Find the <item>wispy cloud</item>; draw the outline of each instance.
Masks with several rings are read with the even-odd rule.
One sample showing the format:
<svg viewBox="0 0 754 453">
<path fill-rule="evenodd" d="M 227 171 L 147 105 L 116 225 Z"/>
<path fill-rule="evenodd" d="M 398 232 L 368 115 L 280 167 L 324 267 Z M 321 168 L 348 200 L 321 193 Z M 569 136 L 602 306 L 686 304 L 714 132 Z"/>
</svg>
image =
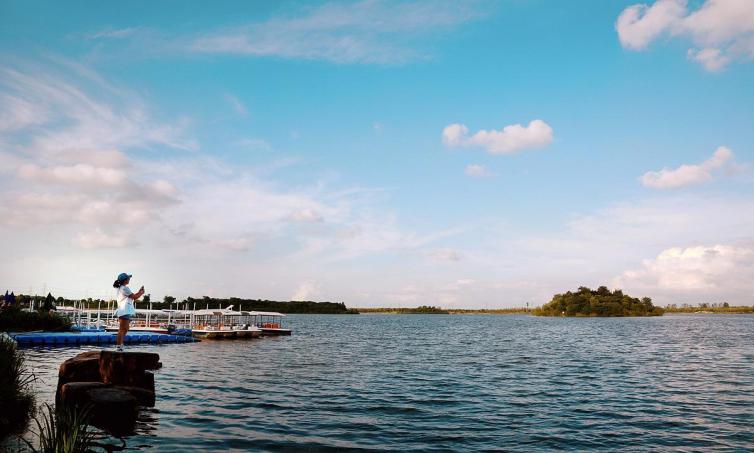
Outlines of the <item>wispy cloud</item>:
<svg viewBox="0 0 754 453">
<path fill-rule="evenodd" d="M 190 52 L 299 59 L 324 60 L 339 63 L 374 63 L 379 64 L 400 63 L 425 56 L 415 48 L 415 43 L 428 34 L 453 27 L 480 17 L 486 13 L 478 2 L 418 1 L 365 0 L 357 2 L 336 2 L 314 7 L 305 8 L 294 14 L 274 17 L 266 21 L 215 30 L 190 40 L 186 47 Z"/>
<path fill-rule="evenodd" d="M 245 117 L 249 114 L 248 110 L 246 106 L 239 98 L 235 96 L 230 94 L 226 94 L 225 97 L 226 100 L 237 114 Z"/>
<path fill-rule="evenodd" d="M 674 169 L 669 169 L 665 168 L 658 171 L 650 171 L 644 174 L 640 179 L 641 183 L 646 187 L 658 189 L 672 189 L 701 184 L 712 180 L 717 173 L 721 173 L 726 171 L 731 172 L 739 168 L 734 161 L 734 155 L 732 151 L 726 147 L 720 146 L 713 154 L 710 158 L 700 164 L 686 164 Z"/>
<path fill-rule="evenodd" d="M 109 86 L 98 90 L 100 77 L 75 65 L 53 64 L 30 71 L 0 68 L 0 96 L 16 99 L 43 114 L 37 116 L 11 109 L 16 103 L 0 106 L 0 116 L 7 127 L 0 134 L 0 142 L 9 144 L 0 153 L 9 184 L 0 187 L 0 226 L 9 237 L 30 226 L 64 232 L 73 227 L 72 243 L 88 249 L 123 247 L 142 243 L 202 248 L 201 253 L 246 253 L 263 241 L 280 243 L 267 257 L 291 255 L 313 259 L 345 260 L 366 255 L 421 249 L 443 234 L 404 232 L 392 212 L 370 200 L 372 192 L 359 189 L 331 190 L 317 181 L 309 187 L 292 187 L 261 178 L 271 173 L 269 168 L 255 172 L 254 168 L 228 164 L 201 152 L 185 126 L 154 117 L 145 101 L 138 94 Z M 132 152 L 154 149 L 196 150 L 192 153 L 173 152 L 161 155 Z M 265 141 L 248 140 L 228 146 L 267 147 Z M 292 164 L 292 159 L 278 159 L 273 168 Z"/>
<path fill-rule="evenodd" d="M 132 160 L 122 150 L 131 148 L 150 149 L 154 147 L 193 150 L 196 146 L 193 140 L 184 135 L 182 126 L 158 121 L 153 118 L 143 102 L 131 93 L 119 92 L 108 85 L 99 84 L 99 79 L 76 64 L 53 64 L 43 69 L 35 65 L 18 65 L 12 69 L 6 67 L 0 68 L 0 95 L 18 101 L 0 106 L 0 115 L 13 127 L 5 127 L 0 138 L 5 143 L 4 154 L 12 157 L 8 171 L 16 179 L 0 191 L 0 205 L 4 213 L 1 223 L 16 227 L 77 224 L 86 229 L 77 236 L 75 243 L 88 248 L 103 246 L 112 247 L 129 243 L 129 235 L 142 223 L 159 218 L 160 210 L 177 202 L 173 185 L 162 179 L 132 172 Z M 19 104 L 32 106 L 38 113 L 31 122 L 25 111 L 14 109 Z M 80 86 L 87 84 L 109 100 L 95 97 Z"/>
<path fill-rule="evenodd" d="M 141 30 L 141 27 L 126 27 L 122 28 L 108 28 L 86 35 L 86 38 L 91 40 L 104 39 L 122 39 L 131 37 Z"/>
</svg>

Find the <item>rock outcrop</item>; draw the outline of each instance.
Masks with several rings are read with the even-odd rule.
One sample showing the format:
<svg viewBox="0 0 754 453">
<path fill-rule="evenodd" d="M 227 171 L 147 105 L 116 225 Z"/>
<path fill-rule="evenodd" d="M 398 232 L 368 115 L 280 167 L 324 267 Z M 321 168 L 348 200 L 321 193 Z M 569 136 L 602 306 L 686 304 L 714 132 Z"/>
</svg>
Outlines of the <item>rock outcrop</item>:
<svg viewBox="0 0 754 453">
<path fill-rule="evenodd" d="M 153 371 L 161 367 L 158 354 L 141 352 L 87 351 L 67 360 L 60 365 L 56 400 L 58 404 L 90 407 L 91 423 L 116 434 L 125 434 L 134 426 L 138 413 L 139 406 L 153 407 L 155 403 L 155 392 Z"/>
</svg>

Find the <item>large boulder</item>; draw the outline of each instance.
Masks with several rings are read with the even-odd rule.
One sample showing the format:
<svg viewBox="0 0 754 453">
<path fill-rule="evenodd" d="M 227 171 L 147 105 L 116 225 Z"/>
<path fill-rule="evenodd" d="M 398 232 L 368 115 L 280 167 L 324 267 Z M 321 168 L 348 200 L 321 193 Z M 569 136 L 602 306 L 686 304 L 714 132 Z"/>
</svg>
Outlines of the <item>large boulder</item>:
<svg viewBox="0 0 754 453">
<path fill-rule="evenodd" d="M 132 432 L 138 415 L 138 406 L 143 405 L 149 405 L 150 399 L 153 406 L 154 400 L 154 394 L 140 388 L 115 387 L 102 383 L 83 382 L 65 384 L 61 387 L 60 398 L 60 404 L 76 406 L 80 408 L 87 408 L 89 412 L 89 423 L 116 435 L 124 435 Z"/>
<path fill-rule="evenodd" d="M 106 387 L 106 384 L 99 382 L 70 382 L 61 386 L 58 397 L 58 403 L 63 404 L 71 404 L 81 406 L 87 405 L 90 401 L 88 391 L 93 389 Z"/>
<path fill-rule="evenodd" d="M 154 392 L 154 376 L 146 370 L 156 370 L 160 367 L 159 355 L 155 353 L 133 352 L 101 351 L 99 362 L 99 373 L 103 383 L 116 385 L 134 387 L 139 387 Z"/>
<path fill-rule="evenodd" d="M 87 351 L 80 354 L 63 362 L 59 368 L 59 379 L 65 379 L 69 382 L 96 382 L 100 380 L 99 365 L 101 351 Z"/>
<path fill-rule="evenodd" d="M 87 351 L 67 360 L 63 362 L 59 368 L 59 377 L 56 395 L 56 400 L 59 400 L 62 386 L 71 382 L 101 382 L 100 371 L 100 351 Z"/>
<path fill-rule="evenodd" d="M 131 433 L 134 428 L 138 414 L 139 401 L 136 397 L 123 388 L 113 387 L 104 387 L 87 390 L 86 394 L 91 405 L 91 423 L 95 426 L 117 435 L 125 435 Z"/>
<path fill-rule="evenodd" d="M 154 378 L 152 370 L 160 368 L 159 355 L 154 353 L 105 351 L 88 351 L 67 360 L 60 366 L 58 388 L 56 395 L 56 403 L 90 408 L 91 423 L 115 435 L 125 435 L 132 431 L 136 420 L 139 405 L 153 407 L 155 403 Z"/>
<path fill-rule="evenodd" d="M 127 392 L 136 398 L 139 406 L 154 407 L 155 403 L 155 393 L 151 391 L 139 387 L 123 386 L 115 386 L 112 388 L 123 390 Z"/>
</svg>

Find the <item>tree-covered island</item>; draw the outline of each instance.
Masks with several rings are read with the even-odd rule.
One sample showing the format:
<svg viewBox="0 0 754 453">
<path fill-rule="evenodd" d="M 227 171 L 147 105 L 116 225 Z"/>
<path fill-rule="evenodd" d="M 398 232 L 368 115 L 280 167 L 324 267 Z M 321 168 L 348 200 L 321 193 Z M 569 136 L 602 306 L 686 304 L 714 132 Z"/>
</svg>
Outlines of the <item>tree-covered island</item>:
<svg viewBox="0 0 754 453">
<path fill-rule="evenodd" d="M 600 317 L 647 316 L 660 316 L 665 312 L 662 308 L 654 306 L 650 298 L 644 297 L 640 299 L 628 296 L 618 289 L 611 292 L 607 287 L 601 286 L 596 290 L 581 286 L 576 292 L 569 291 L 564 294 L 556 294 L 551 301 L 533 311 L 533 315 L 544 316 L 565 316 L 572 317 L 577 316 Z"/>
</svg>

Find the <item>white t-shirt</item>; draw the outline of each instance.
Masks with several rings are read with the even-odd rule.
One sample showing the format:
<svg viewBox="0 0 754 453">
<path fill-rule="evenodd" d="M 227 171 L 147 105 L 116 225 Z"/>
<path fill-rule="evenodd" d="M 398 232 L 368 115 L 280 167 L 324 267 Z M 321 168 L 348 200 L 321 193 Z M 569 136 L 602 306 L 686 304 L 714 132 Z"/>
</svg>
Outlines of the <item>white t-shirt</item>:
<svg viewBox="0 0 754 453">
<path fill-rule="evenodd" d="M 118 307 L 115 313 L 117 317 L 128 315 L 132 316 L 136 314 L 134 305 L 133 300 L 129 296 L 133 294 L 131 290 L 127 286 L 123 285 L 118 288 L 116 297 L 118 302 Z"/>
</svg>

